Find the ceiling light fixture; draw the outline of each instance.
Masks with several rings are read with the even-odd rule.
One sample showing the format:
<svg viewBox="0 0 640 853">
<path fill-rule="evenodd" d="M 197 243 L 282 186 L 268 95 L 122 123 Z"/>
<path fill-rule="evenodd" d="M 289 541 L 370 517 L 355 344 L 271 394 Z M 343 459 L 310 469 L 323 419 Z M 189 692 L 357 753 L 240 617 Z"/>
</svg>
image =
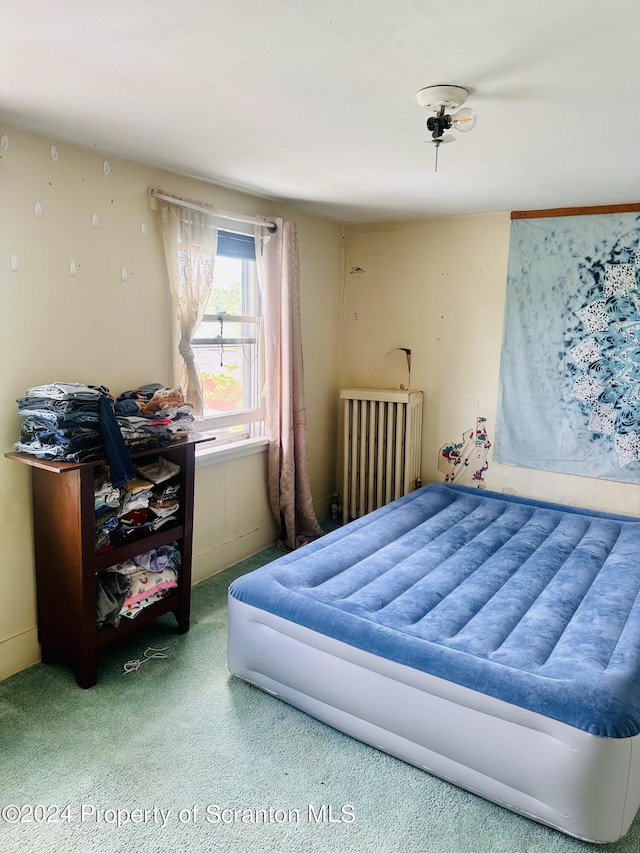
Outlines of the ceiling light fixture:
<svg viewBox="0 0 640 853">
<path fill-rule="evenodd" d="M 435 169 L 437 173 L 438 151 L 440 144 L 454 141 L 454 137 L 444 133 L 451 128 L 461 132 L 469 132 L 475 127 L 477 120 L 476 113 L 468 107 L 459 109 L 470 94 L 468 89 L 455 85 L 432 85 L 418 91 L 416 97 L 420 106 L 437 114 L 426 121 L 427 128 L 432 134 L 431 142 L 435 145 L 436 150 Z M 452 113 L 447 111 L 458 110 Z"/>
</svg>

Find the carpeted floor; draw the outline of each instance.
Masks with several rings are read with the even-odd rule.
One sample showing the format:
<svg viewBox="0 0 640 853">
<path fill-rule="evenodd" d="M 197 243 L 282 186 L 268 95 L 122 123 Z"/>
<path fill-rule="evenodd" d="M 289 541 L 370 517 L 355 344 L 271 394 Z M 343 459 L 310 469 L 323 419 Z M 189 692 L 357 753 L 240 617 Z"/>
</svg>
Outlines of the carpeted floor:
<svg viewBox="0 0 640 853">
<path fill-rule="evenodd" d="M 341 853 L 484 853 L 581 853 L 598 849 L 518 816 L 343 735 L 229 675 L 226 666 L 226 590 L 231 579 L 281 554 L 273 548 L 193 588 L 192 629 L 183 637 L 175 633 L 173 617 L 168 616 L 101 653 L 98 686 L 81 691 L 66 665 L 36 666 L 0 683 L 0 850 L 10 853 L 212 853 Z M 609 853 L 636 853 L 640 848 L 640 822 L 638 818 L 624 840 L 602 848 Z M 166 648 L 166 658 L 153 658 L 126 675 L 123 664 L 143 657 L 148 647 Z"/>
</svg>

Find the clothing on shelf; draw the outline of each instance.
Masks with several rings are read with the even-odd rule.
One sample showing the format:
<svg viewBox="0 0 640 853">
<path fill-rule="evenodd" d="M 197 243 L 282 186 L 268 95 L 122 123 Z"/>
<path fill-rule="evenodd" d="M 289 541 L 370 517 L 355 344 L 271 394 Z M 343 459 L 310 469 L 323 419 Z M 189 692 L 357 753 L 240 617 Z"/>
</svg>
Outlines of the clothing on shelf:
<svg viewBox="0 0 640 853">
<path fill-rule="evenodd" d="M 114 402 L 111 397 L 104 395 L 99 399 L 99 426 L 103 439 L 110 466 L 112 484 L 117 487 L 122 485 L 135 477 L 133 466 L 131 458 L 114 412 Z"/>
<path fill-rule="evenodd" d="M 97 627 L 117 626 L 123 616 L 132 619 L 147 606 L 163 598 L 178 586 L 178 580 L 181 563 L 181 554 L 177 542 L 173 542 L 144 553 L 97 573 Z"/>
<path fill-rule="evenodd" d="M 138 472 L 147 480 L 155 484 L 159 484 L 164 482 L 175 476 L 179 473 L 179 466 L 159 455 L 157 460 L 137 466 Z"/>
<path fill-rule="evenodd" d="M 109 392 L 105 386 L 89 386 L 79 383 L 65 383 L 58 382 L 48 385 L 35 386 L 26 390 L 23 397 L 18 398 L 18 413 L 23 419 L 19 439 L 14 445 L 14 449 L 40 458 L 60 461 L 81 462 L 103 457 L 106 451 L 100 429 L 100 400 Z"/>
<path fill-rule="evenodd" d="M 169 522 L 178 523 L 180 508 L 179 494 L 180 490 L 180 466 L 161 456 L 147 465 L 139 466 L 136 470 L 137 476 L 118 488 L 111 482 L 109 465 L 96 468 L 94 499 L 96 535 L 96 553 L 102 553 L 120 545 L 133 534 L 154 533 Z M 153 476 L 163 476 L 162 481 L 157 483 L 143 474 L 148 468 Z"/>
<path fill-rule="evenodd" d="M 122 436 L 129 447 L 139 449 L 165 446 L 175 439 L 193 432 L 194 426 L 193 405 L 185 400 L 180 385 L 169 388 L 155 383 L 123 392 L 117 399 L 114 407 Z"/>
<path fill-rule="evenodd" d="M 25 393 L 25 397 L 30 398 L 36 397 L 60 401 L 82 401 L 93 402 L 101 396 L 109 393 L 109 389 L 105 386 L 88 386 L 82 383 L 75 382 L 67 383 L 57 381 L 50 384 L 35 386 L 29 389 Z"/>
<path fill-rule="evenodd" d="M 120 621 L 122 608 L 132 585 L 132 580 L 128 576 L 113 572 L 99 572 L 96 576 L 96 620 L 98 629 L 106 627 L 117 627 Z"/>
<path fill-rule="evenodd" d="M 170 445 L 175 439 L 184 437 L 194 430 L 193 406 L 186 401 L 180 386 L 168 387 L 155 383 L 122 393 L 115 401 L 105 385 L 90 386 L 76 382 L 55 382 L 31 387 L 18 400 L 18 414 L 23 418 L 19 439 L 14 445 L 14 449 L 40 458 L 65 462 L 83 462 L 107 457 L 111 468 L 111 481 L 118 487 L 135 477 L 129 451 L 159 448 Z"/>
<path fill-rule="evenodd" d="M 112 507 L 118 507 L 120 503 L 120 490 L 113 486 L 109 478 L 109 472 L 107 467 L 97 469 L 95 480 L 95 504 L 96 512 L 101 508 L 105 506 Z"/>
<path fill-rule="evenodd" d="M 147 509 L 150 501 L 153 495 L 153 483 L 147 480 L 137 477 L 124 485 L 121 491 L 120 510 L 119 515 L 124 516 L 136 510 Z"/>
</svg>

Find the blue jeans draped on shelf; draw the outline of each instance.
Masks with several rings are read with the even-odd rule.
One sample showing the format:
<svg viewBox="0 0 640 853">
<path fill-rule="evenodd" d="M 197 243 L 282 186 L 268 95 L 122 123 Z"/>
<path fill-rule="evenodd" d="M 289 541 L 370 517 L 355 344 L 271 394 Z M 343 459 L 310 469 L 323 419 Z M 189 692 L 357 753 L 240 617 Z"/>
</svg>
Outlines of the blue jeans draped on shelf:
<svg viewBox="0 0 640 853">
<path fill-rule="evenodd" d="M 135 473 L 129 452 L 122 436 L 114 411 L 114 402 L 108 395 L 100 396 L 99 421 L 100 431 L 102 435 L 110 468 L 110 478 L 113 485 L 118 487 L 135 478 Z"/>
</svg>

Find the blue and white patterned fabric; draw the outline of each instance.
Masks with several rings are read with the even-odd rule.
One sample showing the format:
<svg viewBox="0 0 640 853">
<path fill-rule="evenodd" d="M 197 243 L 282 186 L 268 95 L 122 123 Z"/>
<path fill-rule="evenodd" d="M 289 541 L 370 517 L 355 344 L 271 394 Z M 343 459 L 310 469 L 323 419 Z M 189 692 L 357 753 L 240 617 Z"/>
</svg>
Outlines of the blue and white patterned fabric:
<svg viewBox="0 0 640 853">
<path fill-rule="evenodd" d="M 498 411 L 494 452 L 494 460 L 511 464 L 616 480 L 640 482 L 640 213 L 513 220 L 511 230 Z"/>
<path fill-rule="evenodd" d="M 448 680 L 603 737 L 624 738 L 640 732 L 640 519 L 611 515 L 444 484 L 433 483 L 231 583 L 230 596 L 358 648 Z"/>
</svg>

